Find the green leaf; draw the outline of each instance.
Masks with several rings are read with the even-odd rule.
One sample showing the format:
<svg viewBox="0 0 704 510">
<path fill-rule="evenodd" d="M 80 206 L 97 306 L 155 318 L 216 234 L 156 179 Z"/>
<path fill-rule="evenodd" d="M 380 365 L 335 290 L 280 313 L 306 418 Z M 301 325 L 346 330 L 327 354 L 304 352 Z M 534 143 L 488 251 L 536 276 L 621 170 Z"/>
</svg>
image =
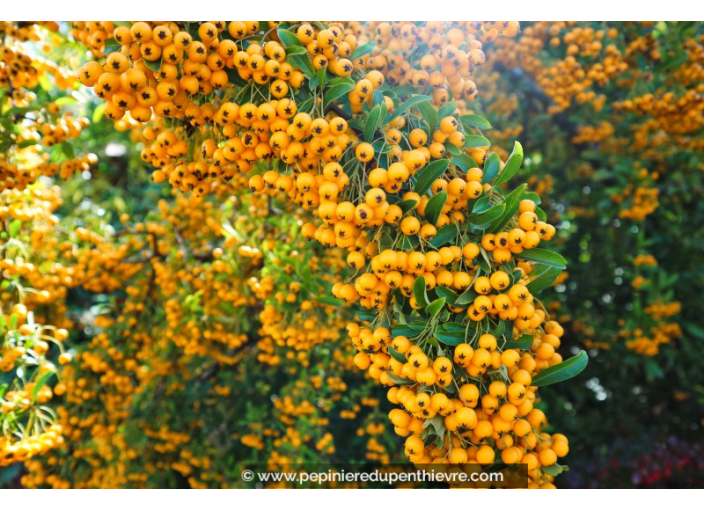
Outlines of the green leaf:
<svg viewBox="0 0 704 510">
<path fill-rule="evenodd" d="M 400 249 L 405 250 L 415 249 L 420 243 L 419 238 L 416 234 L 411 236 L 403 236 L 398 246 Z"/>
<path fill-rule="evenodd" d="M 432 302 L 427 307 L 426 305 L 425 311 L 429 314 L 432 319 L 444 308 L 446 302 L 445 298 L 442 297 Z"/>
<path fill-rule="evenodd" d="M 476 200 L 471 210 L 473 214 L 479 214 L 484 212 L 491 208 L 491 196 L 485 196 Z"/>
<path fill-rule="evenodd" d="M 535 249 L 524 250 L 524 251 L 517 255 L 517 257 L 522 259 L 540 263 L 560 269 L 565 269 L 567 264 L 566 260 L 561 255 L 546 249 L 535 248 Z"/>
<path fill-rule="evenodd" d="M 73 147 L 70 142 L 66 141 L 61 144 L 61 149 L 63 153 L 67 158 L 71 159 L 75 158 L 75 153 Z"/>
<path fill-rule="evenodd" d="M 446 117 L 453 115 L 457 107 L 455 101 L 451 101 L 442 105 L 438 110 L 437 114 L 439 119 L 441 120 Z"/>
<path fill-rule="evenodd" d="M 465 135 L 465 141 L 463 147 L 467 148 L 482 147 L 488 146 L 492 143 L 485 137 L 480 135 Z"/>
<path fill-rule="evenodd" d="M 446 345 L 452 346 L 456 346 L 460 344 L 465 342 L 465 331 L 444 331 L 439 329 L 434 332 L 434 336 L 438 339 L 438 341 Z"/>
<path fill-rule="evenodd" d="M 467 305 L 474 302 L 474 301 L 478 295 L 474 290 L 470 287 L 456 300 L 455 305 L 459 307 Z"/>
<path fill-rule="evenodd" d="M 441 214 L 448 197 L 447 191 L 443 190 L 441 192 L 435 195 L 430 199 L 426 205 L 425 210 L 425 215 L 427 222 L 435 226 Z"/>
<path fill-rule="evenodd" d="M 512 178 L 519 170 L 523 160 L 523 149 L 520 143 L 516 141 L 512 152 L 505 164 L 503 169 L 493 185 L 497 186 L 503 184 Z"/>
<path fill-rule="evenodd" d="M 376 313 L 368 311 L 363 311 L 361 310 L 356 313 L 357 320 L 358 320 L 366 322 L 372 322 L 376 317 Z"/>
<path fill-rule="evenodd" d="M 292 46 L 297 46 L 302 47 L 304 46 L 295 34 L 288 30 L 279 28 L 277 30 L 277 34 L 285 49 L 287 49 Z"/>
<path fill-rule="evenodd" d="M 498 338 L 502 336 L 506 330 L 507 326 L 507 321 L 501 320 L 500 320 L 496 327 L 492 332 L 491 334 L 497 338 Z"/>
<path fill-rule="evenodd" d="M 446 330 L 447 331 L 459 331 L 463 332 L 467 329 L 465 324 L 462 324 L 454 322 L 446 322 L 442 324 L 442 329 Z"/>
<path fill-rule="evenodd" d="M 486 183 L 490 182 L 498 175 L 500 168 L 500 159 L 497 153 L 492 153 L 487 159 L 484 166 L 483 174 L 482 183 Z"/>
<path fill-rule="evenodd" d="M 388 351 L 389 355 L 398 361 L 405 364 L 407 360 L 404 355 L 395 350 L 393 347 L 389 346 Z"/>
<path fill-rule="evenodd" d="M 355 48 L 349 60 L 354 60 L 362 57 L 371 53 L 375 47 L 374 43 L 369 42 Z"/>
<path fill-rule="evenodd" d="M 324 68 L 319 69 L 316 75 L 317 79 L 318 85 L 321 89 L 325 86 L 326 82 L 327 74 L 327 70 L 324 66 Z"/>
<path fill-rule="evenodd" d="M 343 306 L 344 302 L 336 298 L 329 296 L 320 296 L 316 298 L 319 303 L 320 303 L 331 306 L 339 307 Z"/>
<path fill-rule="evenodd" d="M 36 145 L 39 143 L 35 140 L 23 140 L 20 142 L 16 144 L 19 149 L 23 149 L 32 146 Z"/>
<path fill-rule="evenodd" d="M 448 142 L 444 144 L 447 153 L 451 155 L 453 157 L 458 157 L 462 155 L 463 154 L 462 150 L 453 144 Z"/>
<path fill-rule="evenodd" d="M 467 221 L 475 225 L 481 225 L 490 223 L 503 215 L 506 207 L 507 206 L 503 203 L 494 206 L 490 208 L 484 212 L 477 214 L 472 214 L 468 216 Z"/>
<path fill-rule="evenodd" d="M 649 358 L 645 360 L 644 366 L 646 378 L 647 382 L 651 382 L 657 379 L 663 378 L 665 374 L 660 366 L 657 362 Z"/>
<path fill-rule="evenodd" d="M 32 400 L 35 401 L 40 390 L 48 381 L 51 377 L 55 375 L 55 372 L 49 371 L 42 375 L 37 381 L 33 390 L 32 396 Z"/>
<path fill-rule="evenodd" d="M 550 466 L 546 466 L 541 468 L 543 472 L 553 477 L 557 476 L 562 473 L 570 471 L 568 465 L 561 465 L 556 463 Z"/>
<path fill-rule="evenodd" d="M 436 286 L 434 290 L 440 297 L 444 298 L 449 305 L 454 304 L 458 297 L 458 296 L 455 292 L 448 288 L 443 286 Z"/>
<path fill-rule="evenodd" d="M 414 95 L 407 100 L 395 110 L 394 115 L 391 117 L 394 118 L 400 116 L 404 112 L 408 110 L 413 107 L 425 102 L 429 102 L 433 99 L 431 97 L 423 95 Z"/>
<path fill-rule="evenodd" d="M 418 337 L 419 331 L 409 325 L 405 324 L 399 324 L 392 327 L 392 337 L 403 336 L 410 338 Z"/>
<path fill-rule="evenodd" d="M 411 210 L 417 205 L 418 201 L 411 199 L 407 199 L 409 200 L 404 200 L 396 204 L 400 207 L 404 214 Z"/>
<path fill-rule="evenodd" d="M 101 104 L 96 107 L 93 112 L 92 117 L 92 121 L 93 123 L 97 123 L 103 118 L 105 105 L 107 103 L 101 102 Z"/>
<path fill-rule="evenodd" d="M 161 68 L 162 63 L 162 59 L 161 57 L 158 59 L 153 61 L 145 60 L 147 59 L 142 59 L 143 62 L 147 68 L 154 72 L 158 72 Z"/>
<path fill-rule="evenodd" d="M 534 377 L 531 383 L 532 386 L 545 386 L 558 383 L 572 378 L 579 374 L 586 368 L 588 361 L 588 357 L 585 351 L 580 351 L 579 354 L 573 357 L 568 360 L 548 368 L 544 370 Z"/>
<path fill-rule="evenodd" d="M 562 271 L 561 269 L 554 267 L 548 267 L 545 271 L 526 285 L 527 288 L 533 295 L 551 286 L 560 275 Z"/>
<path fill-rule="evenodd" d="M 469 168 L 477 168 L 478 166 L 474 159 L 465 153 L 461 153 L 461 154 L 457 156 L 453 156 L 451 159 L 453 164 L 454 164 L 461 169 L 466 172 Z"/>
<path fill-rule="evenodd" d="M 408 380 L 397 376 L 391 372 L 387 370 L 387 374 L 388 376 L 390 381 L 397 385 L 411 385 L 416 384 L 414 381 Z"/>
<path fill-rule="evenodd" d="M 333 80 L 330 87 L 324 96 L 323 106 L 326 108 L 328 107 L 330 103 L 353 90 L 356 84 L 352 79 L 347 78 L 343 78 L 342 81 Z"/>
<path fill-rule="evenodd" d="M 436 234 L 434 238 L 429 243 L 432 247 L 438 248 L 449 242 L 455 238 L 458 233 L 458 229 L 457 225 L 453 224 L 449 224 L 439 229 Z"/>
<path fill-rule="evenodd" d="M 506 208 L 503 216 L 493 222 L 488 230 L 491 232 L 496 232 L 503 228 L 511 219 L 515 215 L 519 208 L 520 200 L 528 184 L 522 184 L 503 199 Z"/>
<path fill-rule="evenodd" d="M 426 281 L 424 276 L 420 276 L 414 281 L 413 293 L 418 306 L 424 308 L 428 306 L 429 302 L 426 289 Z"/>
<path fill-rule="evenodd" d="M 541 204 L 542 202 L 540 197 L 537 193 L 533 192 L 526 192 L 522 194 L 521 200 L 529 200 L 535 203 L 537 205 L 536 206 Z"/>
<path fill-rule="evenodd" d="M 546 222 L 547 220 L 547 216 L 545 212 L 542 208 L 538 207 L 536 207 L 535 211 L 534 211 L 539 221 Z"/>
<path fill-rule="evenodd" d="M 466 129 L 471 128 L 477 128 L 483 130 L 490 129 L 491 125 L 486 119 L 478 115 L 474 114 L 468 114 L 461 117 L 460 119 Z"/>
<path fill-rule="evenodd" d="M 533 343 L 533 335 L 524 334 L 517 340 L 509 340 L 506 344 L 505 348 L 525 350 L 530 350 Z"/>
<path fill-rule="evenodd" d="M 288 57 L 287 55 L 287 60 L 293 65 L 301 70 L 306 77 L 310 80 L 314 77 L 316 72 L 308 53 L 304 54 L 295 55 Z"/>
<path fill-rule="evenodd" d="M 9 226 L 8 231 L 11 238 L 16 238 L 19 233 L 20 229 L 22 225 L 22 221 L 18 219 L 15 219 Z"/>
<path fill-rule="evenodd" d="M 431 103 L 427 102 L 422 102 L 417 105 L 418 110 L 425 121 L 428 125 L 428 134 L 430 137 L 436 129 L 438 124 L 438 116 L 437 111 Z"/>
<path fill-rule="evenodd" d="M 307 55 L 309 51 L 305 48 L 301 46 L 294 45 L 287 48 L 286 49 L 286 57 L 290 57 L 298 55 Z"/>
<path fill-rule="evenodd" d="M 56 105 L 60 106 L 64 106 L 70 104 L 76 103 L 77 101 L 76 97 L 70 96 L 64 96 L 58 98 L 54 101 L 53 101 Z"/>
<path fill-rule="evenodd" d="M 433 182 L 442 175 L 443 175 L 449 166 L 450 162 L 448 159 L 440 159 L 430 163 L 429 165 L 419 171 L 416 178 L 416 183 L 413 190 L 420 195 L 425 194 L 430 188 Z"/>
<path fill-rule="evenodd" d="M 382 112 L 382 107 L 380 104 L 373 107 L 368 115 L 367 120 L 364 131 L 364 137 L 367 142 L 371 142 L 374 140 L 374 136 L 379 126 L 381 120 Z"/>
</svg>

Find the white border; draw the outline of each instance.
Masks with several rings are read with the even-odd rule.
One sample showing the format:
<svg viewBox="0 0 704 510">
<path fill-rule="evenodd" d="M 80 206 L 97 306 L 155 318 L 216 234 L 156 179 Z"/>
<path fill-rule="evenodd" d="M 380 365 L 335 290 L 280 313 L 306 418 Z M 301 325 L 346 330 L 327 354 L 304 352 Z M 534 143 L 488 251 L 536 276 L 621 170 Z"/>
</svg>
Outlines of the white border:
<svg viewBox="0 0 704 510">
<path fill-rule="evenodd" d="M 74 0 L 67 2 L 52 0 L 31 0 L 24 2 L 1 0 L 3 18 L 22 19 L 39 15 L 43 17 L 76 17 L 81 15 L 93 18 L 162 17 L 167 9 L 171 17 L 188 19 L 198 17 L 218 19 L 224 13 L 236 12 L 240 18 L 257 19 L 273 12 L 288 17 L 339 19 L 356 18 L 361 14 L 378 19 L 398 19 L 399 15 L 415 19 L 428 19 L 456 17 L 460 16 L 475 19 L 546 19 L 593 20 L 598 19 L 631 20 L 635 17 L 645 20 L 704 20 L 704 2 L 673 0 L 665 2 L 645 1 L 633 2 L 606 0 L 592 0 L 581 2 L 562 2 L 505 0 L 501 2 L 418 2 L 385 2 L 377 0 L 358 0 L 350 2 L 302 2 L 296 4 L 289 0 L 226 3 L 214 2 L 146 2 L 142 0 L 126 0 L 110 2 L 97 2 L 93 0 Z"/>
</svg>

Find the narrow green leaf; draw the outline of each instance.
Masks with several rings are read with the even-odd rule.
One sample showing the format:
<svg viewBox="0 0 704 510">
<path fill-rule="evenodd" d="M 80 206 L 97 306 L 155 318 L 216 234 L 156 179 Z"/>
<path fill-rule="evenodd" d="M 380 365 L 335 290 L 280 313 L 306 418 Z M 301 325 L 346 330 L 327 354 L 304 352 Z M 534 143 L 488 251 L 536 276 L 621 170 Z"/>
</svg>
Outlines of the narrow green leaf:
<svg viewBox="0 0 704 510">
<path fill-rule="evenodd" d="M 429 102 L 433 99 L 431 97 L 423 95 L 413 95 L 401 105 L 397 107 L 392 117 L 393 118 L 400 116 L 404 112 L 408 110 L 413 107 L 425 102 Z"/>
<path fill-rule="evenodd" d="M 446 322 L 442 324 L 442 328 L 447 331 L 459 331 L 463 332 L 466 331 L 466 325 L 454 322 Z"/>
<path fill-rule="evenodd" d="M 503 201 L 506 206 L 504 214 L 501 218 L 494 220 L 489 228 L 489 232 L 496 232 L 502 229 L 511 219 L 516 213 L 518 211 L 520 200 L 527 186 L 525 183 L 518 187 L 503 199 Z"/>
<path fill-rule="evenodd" d="M 333 297 L 327 296 L 319 296 L 317 299 L 318 302 L 327 305 L 332 306 L 339 307 L 343 306 L 344 302 L 340 300 Z"/>
<path fill-rule="evenodd" d="M 510 180 L 519 170 L 523 160 L 523 149 L 520 143 L 516 141 L 512 152 L 505 164 L 502 171 L 495 181 L 494 185 L 498 186 Z"/>
<path fill-rule="evenodd" d="M 439 329 L 434 332 L 434 336 L 438 339 L 438 341 L 446 345 L 452 346 L 456 346 L 460 344 L 465 342 L 465 331 L 444 331 Z"/>
<path fill-rule="evenodd" d="M 34 387 L 32 395 L 32 401 L 36 401 L 37 396 L 42 387 L 46 384 L 51 377 L 55 375 L 56 372 L 50 371 L 42 375 L 37 381 Z"/>
<path fill-rule="evenodd" d="M 443 286 L 438 286 L 434 289 L 438 295 L 446 300 L 446 302 L 450 305 L 454 304 L 458 297 L 458 296 L 455 292 L 448 288 Z"/>
<path fill-rule="evenodd" d="M 448 197 L 447 191 L 443 190 L 441 192 L 435 195 L 430 199 L 426 205 L 425 210 L 425 214 L 426 220 L 431 224 L 435 226 L 442 212 L 443 207 L 444 207 Z"/>
<path fill-rule="evenodd" d="M 420 243 L 419 238 L 416 234 L 411 236 L 403 236 L 399 244 L 399 248 L 404 250 L 415 249 Z"/>
<path fill-rule="evenodd" d="M 367 142 L 371 142 L 374 140 L 374 136 L 379 126 L 381 118 L 382 110 L 381 105 L 375 105 L 371 110 L 368 115 L 367 120 L 364 131 L 364 137 Z"/>
<path fill-rule="evenodd" d="M 538 248 L 526 250 L 517 255 L 517 257 L 526 260 L 540 263 L 560 269 L 565 269 L 567 264 L 566 260 L 561 255 L 549 250 Z"/>
<path fill-rule="evenodd" d="M 467 148 L 471 148 L 480 147 L 490 146 L 491 142 L 485 137 L 480 135 L 465 135 L 465 141 L 463 147 Z"/>
<path fill-rule="evenodd" d="M 143 62 L 147 68 L 154 72 L 158 72 L 161 68 L 162 62 L 162 58 L 160 57 L 159 59 L 152 61 L 144 59 L 142 59 Z"/>
<path fill-rule="evenodd" d="M 103 118 L 105 105 L 107 103 L 101 102 L 101 104 L 96 107 L 93 112 L 92 117 L 92 121 L 93 123 L 97 123 Z"/>
<path fill-rule="evenodd" d="M 65 96 L 57 98 L 54 102 L 55 104 L 59 106 L 64 106 L 70 104 L 76 103 L 77 101 L 76 97 L 70 96 Z"/>
<path fill-rule="evenodd" d="M 404 214 L 409 211 L 413 209 L 417 205 L 418 201 L 411 199 L 407 199 L 409 200 L 404 200 L 396 204 L 400 207 Z"/>
<path fill-rule="evenodd" d="M 327 70 L 324 66 L 324 68 L 319 69 L 316 75 L 317 79 L 318 85 L 321 89 L 325 86 L 326 82 L 327 74 Z"/>
<path fill-rule="evenodd" d="M 491 196 L 485 196 L 476 200 L 471 210 L 473 214 L 479 214 L 484 212 L 491 208 L 492 204 L 491 203 Z"/>
<path fill-rule="evenodd" d="M 434 238 L 429 243 L 432 247 L 438 248 L 453 240 L 457 235 L 458 231 L 458 227 L 454 224 L 450 224 L 443 227 L 438 230 Z"/>
<path fill-rule="evenodd" d="M 399 362 L 404 364 L 408 361 L 407 360 L 404 355 L 395 350 L 393 347 L 389 346 L 388 351 L 389 355 Z"/>
<path fill-rule="evenodd" d="M 521 200 L 529 200 L 533 201 L 536 205 L 536 206 L 541 204 L 542 202 L 540 197 L 537 193 L 533 192 L 524 192 L 521 198 Z"/>
<path fill-rule="evenodd" d="M 39 143 L 35 140 L 23 140 L 16 144 L 19 149 L 23 149 L 32 146 L 36 145 Z"/>
<path fill-rule="evenodd" d="M 309 51 L 305 48 L 301 46 L 294 45 L 287 48 L 286 49 L 286 57 L 290 57 L 298 55 L 307 55 Z"/>
<path fill-rule="evenodd" d="M 429 304 L 425 309 L 432 319 L 442 310 L 446 302 L 445 298 L 441 297 Z"/>
<path fill-rule="evenodd" d="M 490 182 L 498 175 L 500 168 L 500 159 L 497 153 L 492 153 L 487 159 L 485 163 L 483 172 L 482 183 L 486 183 Z"/>
<path fill-rule="evenodd" d="M 418 305 L 422 308 L 426 308 L 429 303 L 426 287 L 426 281 L 424 276 L 420 276 L 414 281 L 413 293 L 416 301 Z"/>
<path fill-rule="evenodd" d="M 547 269 L 526 285 L 527 288 L 533 295 L 551 286 L 560 275 L 562 271 L 561 269 L 554 267 L 548 267 Z"/>
<path fill-rule="evenodd" d="M 474 114 L 468 114 L 462 116 L 460 120 L 466 128 L 477 128 L 483 130 L 490 129 L 491 125 L 486 119 L 478 115 Z"/>
<path fill-rule="evenodd" d="M 304 46 L 295 34 L 288 30 L 279 28 L 277 30 L 277 34 L 285 49 L 287 49 L 292 46 L 297 46 L 302 47 Z"/>
<path fill-rule="evenodd" d="M 441 121 L 445 117 L 453 115 L 453 114 L 457 108 L 456 104 L 453 100 L 442 105 L 438 110 L 438 117 Z"/>
<path fill-rule="evenodd" d="M 463 171 L 467 172 L 466 171 L 471 168 L 477 168 L 478 166 L 474 159 L 465 153 L 461 153 L 460 155 L 451 157 L 453 163 Z"/>
<path fill-rule="evenodd" d="M 533 335 L 524 334 L 517 340 L 509 340 L 506 344 L 505 348 L 524 350 L 528 350 L 532 347 L 533 341 Z"/>
<path fill-rule="evenodd" d="M 413 381 L 409 380 L 396 376 L 396 375 L 389 371 L 387 371 L 387 374 L 391 382 L 397 385 L 410 385 L 417 384 Z"/>
<path fill-rule="evenodd" d="M 11 238 L 16 238 L 19 233 L 20 229 L 22 225 L 22 221 L 18 219 L 15 220 L 11 222 L 9 226 L 8 231 Z"/>
<path fill-rule="evenodd" d="M 416 177 L 416 183 L 414 187 L 415 192 L 421 195 L 425 194 L 430 188 L 433 182 L 442 175 L 443 175 L 449 166 L 450 162 L 448 159 L 440 159 L 432 162 L 424 168 L 420 170 Z"/>
<path fill-rule="evenodd" d="M 370 42 L 359 46 L 354 50 L 351 56 L 350 60 L 355 60 L 371 53 L 375 47 L 374 43 Z"/>
<path fill-rule="evenodd" d="M 346 78 L 345 77 L 344 81 L 339 81 L 332 85 L 325 94 L 323 104 L 324 108 L 328 107 L 330 103 L 353 90 L 356 84 L 352 79 Z"/>
<path fill-rule="evenodd" d="M 586 368 L 588 361 L 588 357 L 585 351 L 581 350 L 579 354 L 573 357 L 568 360 L 548 368 L 536 375 L 531 382 L 531 386 L 545 386 L 558 383 L 572 378 L 579 374 Z"/>
<path fill-rule="evenodd" d="M 481 225 L 489 223 L 501 217 L 504 213 L 506 207 L 507 206 L 503 203 L 493 206 L 484 212 L 477 214 L 472 214 L 468 216 L 467 221 L 475 225 Z"/>
<path fill-rule="evenodd" d="M 436 129 L 438 124 L 438 116 L 437 111 L 431 103 L 427 102 L 422 102 L 417 105 L 418 110 L 425 121 L 428 125 L 428 134 L 430 137 Z"/>
<path fill-rule="evenodd" d="M 474 302 L 474 301 L 478 295 L 472 288 L 468 288 L 462 295 L 461 294 L 455 303 L 455 306 L 462 307 Z"/>
<path fill-rule="evenodd" d="M 392 337 L 403 336 L 410 338 L 416 337 L 419 333 L 419 331 L 409 325 L 405 324 L 399 324 L 392 327 Z"/>
</svg>

